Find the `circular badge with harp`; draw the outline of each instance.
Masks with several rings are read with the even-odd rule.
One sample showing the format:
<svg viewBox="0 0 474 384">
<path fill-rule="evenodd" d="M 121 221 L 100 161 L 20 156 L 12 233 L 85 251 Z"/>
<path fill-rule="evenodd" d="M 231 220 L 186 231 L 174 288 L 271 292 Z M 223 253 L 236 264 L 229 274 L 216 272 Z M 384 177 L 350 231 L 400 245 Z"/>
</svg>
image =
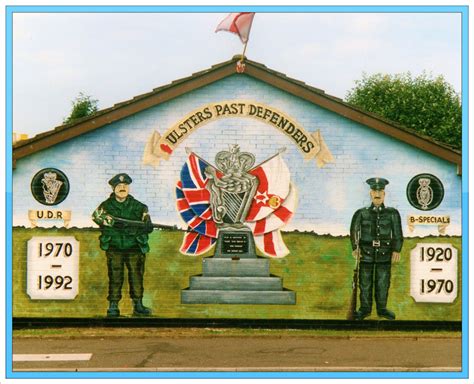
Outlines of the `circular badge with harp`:
<svg viewBox="0 0 474 384">
<path fill-rule="evenodd" d="M 444 188 L 442 183 L 435 175 L 425 173 L 417 175 L 411 179 L 407 186 L 407 198 L 412 206 L 420 210 L 427 211 L 432 210 L 440 205 L 444 197 Z"/>
<path fill-rule="evenodd" d="M 45 168 L 36 173 L 31 182 L 31 192 L 36 201 L 44 205 L 52 206 L 57 205 L 66 199 L 70 188 L 68 179 L 62 171 L 54 168 Z"/>
</svg>

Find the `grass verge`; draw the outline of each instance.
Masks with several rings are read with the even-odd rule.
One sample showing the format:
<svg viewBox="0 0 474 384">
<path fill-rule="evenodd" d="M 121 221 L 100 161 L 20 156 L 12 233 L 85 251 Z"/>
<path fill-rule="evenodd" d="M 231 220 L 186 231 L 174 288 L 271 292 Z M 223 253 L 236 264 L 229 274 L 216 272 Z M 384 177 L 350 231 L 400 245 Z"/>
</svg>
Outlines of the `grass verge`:
<svg viewBox="0 0 474 384">
<path fill-rule="evenodd" d="M 398 331 L 356 330 L 341 330 L 319 329 L 311 330 L 289 329 L 261 329 L 239 328 L 109 328 L 96 327 L 92 328 L 63 328 L 31 329 L 13 330 L 13 338 L 99 338 L 132 337 L 140 338 L 151 337 L 173 338 L 204 337 L 277 337 L 281 338 L 288 337 L 323 337 L 346 338 L 461 338 L 461 332 L 451 331 Z"/>
</svg>

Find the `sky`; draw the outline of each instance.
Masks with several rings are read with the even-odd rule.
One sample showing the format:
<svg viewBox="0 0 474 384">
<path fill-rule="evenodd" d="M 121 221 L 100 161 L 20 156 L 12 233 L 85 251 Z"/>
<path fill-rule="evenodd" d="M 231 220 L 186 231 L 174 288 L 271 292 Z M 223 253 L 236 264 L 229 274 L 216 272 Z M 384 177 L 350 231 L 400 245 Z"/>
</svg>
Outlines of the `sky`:
<svg viewBox="0 0 474 384">
<path fill-rule="evenodd" d="M 215 33 L 215 28 L 228 13 L 15 13 L 13 20 L 13 131 L 31 136 L 60 126 L 71 110 L 71 103 L 81 92 L 99 101 L 99 109 L 108 108 L 115 104 L 228 60 L 234 55 L 242 53 L 243 46 L 237 36 L 224 32 Z M 259 12 L 255 16 L 246 53 L 248 58 L 322 90 L 331 95 L 344 98 L 362 74 L 411 72 L 415 76 L 425 71 L 433 76 L 441 75 L 461 93 L 461 15 L 452 13 L 272 13 Z"/>
</svg>

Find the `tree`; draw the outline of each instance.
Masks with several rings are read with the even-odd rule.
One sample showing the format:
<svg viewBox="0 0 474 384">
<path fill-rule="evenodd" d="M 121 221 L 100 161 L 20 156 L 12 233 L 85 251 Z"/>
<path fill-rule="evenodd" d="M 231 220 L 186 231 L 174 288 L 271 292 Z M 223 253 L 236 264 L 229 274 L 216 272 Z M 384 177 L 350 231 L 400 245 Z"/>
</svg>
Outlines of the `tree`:
<svg viewBox="0 0 474 384">
<path fill-rule="evenodd" d="M 449 83 L 441 76 L 434 78 L 424 73 L 417 77 L 413 77 L 409 72 L 400 74 L 391 75 L 378 73 L 370 76 L 364 73 L 362 79 L 355 82 L 355 86 L 346 94 L 346 101 L 353 105 L 386 118 L 434 139 L 457 148 L 461 148 L 462 136 L 462 114 L 460 97 Z"/>
<path fill-rule="evenodd" d="M 65 124 L 71 123 L 81 118 L 92 115 L 98 111 L 98 100 L 92 99 L 90 95 L 86 95 L 80 91 L 78 98 L 77 96 L 72 103 L 72 107 L 71 112 L 69 116 L 62 121 Z"/>
</svg>

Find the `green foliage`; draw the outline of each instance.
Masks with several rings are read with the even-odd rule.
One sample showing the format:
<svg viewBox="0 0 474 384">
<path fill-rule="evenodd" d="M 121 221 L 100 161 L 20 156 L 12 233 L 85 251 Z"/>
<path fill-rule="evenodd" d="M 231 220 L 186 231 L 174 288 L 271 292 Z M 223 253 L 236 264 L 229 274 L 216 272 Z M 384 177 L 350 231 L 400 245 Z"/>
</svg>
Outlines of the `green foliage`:
<svg viewBox="0 0 474 384">
<path fill-rule="evenodd" d="M 355 82 L 355 87 L 350 90 L 345 98 L 347 102 L 367 111 L 377 114 L 439 141 L 460 149 L 462 140 L 462 115 L 460 98 L 451 85 L 441 76 L 434 78 L 424 73 L 417 77 L 413 77 L 409 72 L 400 74 L 391 75 L 378 73 L 370 76 L 364 73 L 362 79 Z"/>
<path fill-rule="evenodd" d="M 81 118 L 86 117 L 92 115 L 98 111 L 98 100 L 92 99 L 90 95 L 86 95 L 80 91 L 78 98 L 77 96 L 73 102 L 72 100 L 72 108 L 71 112 L 69 116 L 62 121 L 65 124 L 71 123 Z"/>
</svg>

